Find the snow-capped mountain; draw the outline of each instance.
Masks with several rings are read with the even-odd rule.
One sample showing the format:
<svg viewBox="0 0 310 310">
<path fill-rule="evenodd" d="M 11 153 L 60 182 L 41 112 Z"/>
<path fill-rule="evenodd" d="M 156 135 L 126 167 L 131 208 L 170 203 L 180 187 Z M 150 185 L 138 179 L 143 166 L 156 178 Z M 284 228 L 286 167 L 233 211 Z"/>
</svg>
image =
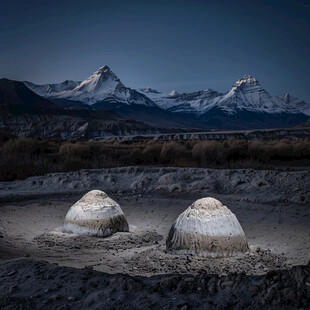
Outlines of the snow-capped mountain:
<svg viewBox="0 0 310 310">
<path fill-rule="evenodd" d="M 69 87 L 63 90 L 60 86 L 57 90 L 54 87 L 52 92 L 47 91 L 43 94 L 44 85 L 35 85 L 29 83 L 25 84 L 35 92 L 40 92 L 42 96 L 51 99 L 62 99 L 81 102 L 90 105 L 100 102 L 118 103 L 127 104 L 139 104 L 149 106 L 155 106 L 155 104 L 146 96 L 133 89 L 124 86 L 124 85 L 116 75 L 108 66 L 103 66 L 86 79 L 73 87 Z"/>
<path fill-rule="evenodd" d="M 266 113 L 272 114 L 279 113 L 299 113 L 299 109 L 285 105 L 282 101 L 277 98 L 270 95 L 267 91 L 262 88 L 257 80 L 249 75 L 245 75 L 245 76 L 237 81 L 233 86 L 228 93 L 216 99 L 210 108 L 215 106 L 225 111 L 229 114 L 234 114 L 238 110 L 245 110 L 253 112 Z"/>
<path fill-rule="evenodd" d="M 75 109 L 108 110 L 122 117 L 144 122 L 156 128 L 189 130 L 194 129 L 223 129 L 278 128 L 291 127 L 306 121 L 310 112 L 307 104 L 289 96 L 279 98 L 271 95 L 262 87 L 256 79 L 248 75 L 244 76 L 236 82 L 228 92 L 224 94 L 211 89 L 188 93 L 180 93 L 174 90 L 166 94 L 149 87 L 137 90 L 126 87 L 108 66 L 103 66 L 82 82 L 66 81 L 60 84 L 35 85 L 29 82 L 24 82 L 30 89 L 53 102 L 59 106 L 69 110 Z"/>
<path fill-rule="evenodd" d="M 69 80 L 67 80 L 61 83 L 48 84 L 38 85 L 31 82 L 26 81 L 22 82 L 31 90 L 37 94 L 43 97 L 51 97 L 55 96 L 59 93 L 65 91 L 71 90 L 78 86 L 81 82 L 77 81 Z"/>
<path fill-rule="evenodd" d="M 309 116 L 310 116 L 310 104 L 302 100 L 287 93 L 276 97 L 279 99 L 285 102 L 286 104 L 299 110 L 305 114 Z"/>
<path fill-rule="evenodd" d="M 104 106 L 116 104 L 124 104 L 128 105 L 135 104 L 152 107 L 157 106 L 170 112 L 179 113 L 193 114 L 197 116 L 202 115 L 215 108 L 220 110 L 228 115 L 232 115 L 242 111 L 265 113 L 273 114 L 280 113 L 301 113 L 310 114 L 310 109 L 306 103 L 287 94 L 277 97 L 271 96 L 266 90 L 262 88 L 258 81 L 253 77 L 246 75 L 237 81 L 227 93 L 223 94 L 211 89 L 188 93 L 179 93 L 174 90 L 167 93 L 162 93 L 149 87 L 137 90 L 126 87 L 117 76 L 108 66 L 103 66 L 82 82 L 72 81 L 67 80 L 59 84 L 53 84 L 37 85 L 30 82 L 24 82 L 26 86 L 39 95 L 54 101 L 65 100 L 72 102 L 78 102 L 98 108 L 103 102 Z"/>
<path fill-rule="evenodd" d="M 237 113 L 241 110 L 264 113 L 299 113 L 300 109 L 295 105 L 288 105 L 278 98 L 271 96 L 267 91 L 262 88 L 257 80 L 249 75 L 246 75 L 238 80 L 226 94 L 223 94 L 211 89 L 190 93 L 186 93 L 180 94 L 176 92 L 172 92 L 165 94 L 158 92 L 146 92 L 143 88 L 141 91 L 147 95 L 156 103 L 161 107 L 170 111 L 182 113 L 193 113 L 197 115 L 205 114 L 210 110 L 214 108 L 220 109 L 225 113 L 231 115 Z"/>
<path fill-rule="evenodd" d="M 271 96 L 267 91 L 263 89 L 257 80 L 249 75 L 246 75 L 238 80 L 227 93 L 223 94 L 211 89 L 208 89 L 196 92 L 180 94 L 176 92 L 164 93 L 140 90 L 145 94 L 151 98 L 160 107 L 178 115 L 185 115 L 189 118 L 201 121 L 210 128 L 225 129 L 271 128 L 278 128 L 291 127 L 307 120 L 305 113 L 305 104 L 288 104 L 276 97 Z"/>
<path fill-rule="evenodd" d="M 76 110 L 73 109 L 69 110 L 61 108 L 47 99 L 37 94 L 27 87 L 25 83 L 4 78 L 0 80 L 0 129 L 8 130 L 12 133 L 19 136 L 50 137 L 59 137 L 63 139 L 90 139 L 96 137 L 115 135 L 130 135 L 158 133 L 157 129 L 149 126 L 142 122 L 137 122 L 132 119 L 122 117 L 110 111 L 93 111 L 92 109 Z"/>
</svg>

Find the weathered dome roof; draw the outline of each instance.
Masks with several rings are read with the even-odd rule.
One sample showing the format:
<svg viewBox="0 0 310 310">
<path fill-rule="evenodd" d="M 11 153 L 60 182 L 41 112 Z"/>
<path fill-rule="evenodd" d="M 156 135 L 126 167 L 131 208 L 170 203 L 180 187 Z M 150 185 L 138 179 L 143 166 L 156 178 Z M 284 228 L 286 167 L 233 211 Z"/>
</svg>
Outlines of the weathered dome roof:
<svg viewBox="0 0 310 310">
<path fill-rule="evenodd" d="M 248 250 L 248 246 L 245 234 L 239 222 L 234 214 L 225 206 L 219 201 L 213 198 L 209 197 L 200 199 L 196 201 L 182 213 L 179 216 L 171 228 L 166 242 L 167 250 L 173 253 L 180 254 L 193 254 L 206 257 L 215 257 L 235 255 L 239 253 L 243 253 Z"/>
<path fill-rule="evenodd" d="M 66 215 L 63 230 L 65 232 L 106 237 L 118 231 L 128 231 L 129 229 L 127 221 L 120 206 L 104 192 L 99 190 L 92 190 L 86 194 L 71 207 Z"/>
</svg>

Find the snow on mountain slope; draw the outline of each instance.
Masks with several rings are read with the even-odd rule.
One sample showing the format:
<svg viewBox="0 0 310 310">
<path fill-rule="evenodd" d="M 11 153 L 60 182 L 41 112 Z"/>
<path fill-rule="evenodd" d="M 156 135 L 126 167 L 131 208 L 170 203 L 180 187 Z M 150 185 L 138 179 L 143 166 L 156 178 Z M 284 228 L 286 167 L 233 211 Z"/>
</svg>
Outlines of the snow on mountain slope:
<svg viewBox="0 0 310 310">
<path fill-rule="evenodd" d="M 196 92 L 190 93 L 183 93 L 181 94 L 173 90 L 168 93 L 161 93 L 157 91 L 148 91 L 148 89 L 141 89 L 139 90 L 153 100 L 156 104 L 162 108 L 172 112 L 201 114 L 209 104 L 213 102 L 215 98 L 221 95 L 221 94 L 211 89 L 204 90 Z"/>
<path fill-rule="evenodd" d="M 74 88 L 80 84 L 80 81 L 67 80 L 61 83 L 49 84 L 38 85 L 31 82 L 26 81 L 22 82 L 31 90 L 37 94 L 43 97 L 51 97 L 56 95 L 60 92 L 61 92 L 74 89 Z"/>
<path fill-rule="evenodd" d="M 246 75 L 237 81 L 227 93 L 223 94 L 211 89 L 188 93 L 180 93 L 173 91 L 166 93 L 162 93 L 149 87 L 147 88 L 136 90 L 126 87 L 108 66 L 103 66 L 82 82 L 68 81 L 58 84 L 35 85 L 29 82 L 24 82 L 31 90 L 44 97 L 53 100 L 60 100 L 78 102 L 98 108 L 101 104 L 110 106 L 112 108 L 120 105 L 130 105 L 135 104 L 150 107 L 159 107 L 170 112 L 186 114 L 192 114 L 195 116 L 205 115 L 209 111 L 216 109 L 228 115 L 236 115 L 242 111 L 249 112 L 275 114 L 285 113 L 288 114 L 295 114 L 302 113 L 310 115 L 310 109 L 308 104 L 287 94 L 279 97 L 274 97 L 264 90 L 256 79 L 248 75 Z"/>
<path fill-rule="evenodd" d="M 288 105 L 292 107 L 296 108 L 306 115 L 310 116 L 310 103 L 306 103 L 305 101 L 299 99 L 299 98 L 289 95 L 291 94 L 285 93 L 287 94 L 284 94 L 276 97 L 279 99 L 283 101 Z"/>
<path fill-rule="evenodd" d="M 173 110 L 176 106 L 177 110 L 173 112 L 186 112 L 191 113 L 191 112 L 195 113 L 195 110 L 191 108 L 189 104 L 187 103 L 181 108 L 182 104 L 176 100 L 181 96 L 181 95 L 175 91 L 172 91 L 168 93 L 162 93 L 150 88 L 142 88 L 144 89 L 139 89 L 139 91 L 148 97 L 160 107 L 166 110 Z"/>
<path fill-rule="evenodd" d="M 191 93 L 183 94 L 182 95 L 178 100 L 180 102 L 189 102 L 192 109 L 193 108 L 199 114 L 201 114 L 208 110 L 210 106 L 216 102 L 217 98 L 219 98 L 222 94 L 210 89 L 200 91 Z"/>
<path fill-rule="evenodd" d="M 140 89 L 138 90 L 144 93 L 151 94 L 159 94 L 161 93 L 156 90 L 149 87 Z"/>
<path fill-rule="evenodd" d="M 262 88 L 257 80 L 249 75 L 245 75 L 245 76 L 237 81 L 233 86 L 229 92 L 224 95 L 219 97 L 209 108 L 211 108 L 215 106 L 223 110 L 228 114 L 232 114 L 236 113 L 236 110 L 245 110 L 253 112 L 263 112 L 272 114 L 285 112 L 286 113 L 299 113 L 299 110 L 293 107 L 290 107 L 286 105 L 279 99 L 270 95 L 267 91 Z"/>
<path fill-rule="evenodd" d="M 64 99 L 82 102 L 91 105 L 101 101 L 105 101 L 113 103 L 134 104 L 140 104 L 148 106 L 157 106 L 148 97 L 134 90 L 124 86 L 116 74 L 112 72 L 108 66 L 103 66 L 93 73 L 90 77 L 71 88 L 67 89 L 60 89 L 51 93 L 47 92 L 43 96 L 53 99 Z M 34 91 L 41 89 L 39 88 L 34 89 L 30 84 Z"/>
<path fill-rule="evenodd" d="M 222 94 L 210 89 L 200 91 L 191 93 L 185 93 L 181 94 L 174 92 L 167 94 L 151 91 L 147 89 L 142 89 L 141 91 L 151 98 L 156 103 L 161 107 L 172 112 L 193 113 L 199 115 L 207 113 L 211 109 L 216 108 L 221 110 L 230 116 L 241 110 L 244 110 L 252 112 L 269 113 L 273 114 L 278 113 L 300 113 L 299 109 L 293 105 L 289 106 L 277 98 L 270 95 L 267 91 L 262 88 L 257 80 L 249 75 L 246 75 L 238 80 L 226 94 Z"/>
</svg>

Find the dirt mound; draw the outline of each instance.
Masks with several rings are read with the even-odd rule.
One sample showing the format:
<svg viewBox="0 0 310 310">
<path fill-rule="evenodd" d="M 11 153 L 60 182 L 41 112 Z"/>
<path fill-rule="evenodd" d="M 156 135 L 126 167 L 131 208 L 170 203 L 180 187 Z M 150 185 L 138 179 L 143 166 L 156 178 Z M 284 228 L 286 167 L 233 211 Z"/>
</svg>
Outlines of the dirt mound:
<svg viewBox="0 0 310 310">
<path fill-rule="evenodd" d="M 130 232 L 124 233 L 116 233 L 110 237 L 102 238 L 94 238 L 92 237 L 74 234 L 68 234 L 60 232 L 45 233 L 39 236 L 34 239 L 38 246 L 42 246 L 52 248 L 66 248 L 79 250 L 92 249 L 108 251 L 111 250 L 119 251 L 124 250 L 140 247 L 145 247 L 153 245 L 157 243 L 164 238 L 155 232 L 149 232 L 134 233 Z"/>
<path fill-rule="evenodd" d="M 254 274 L 259 274 L 266 273 L 266 271 L 278 269 L 286 267 L 286 260 L 284 257 L 273 254 L 268 250 L 264 250 L 260 248 L 254 248 L 241 256 L 216 258 L 210 258 L 187 255 L 174 255 L 170 254 L 165 251 L 159 251 L 155 249 L 151 249 L 135 254 L 131 259 L 127 261 L 127 265 L 134 266 L 145 274 L 176 273 L 180 273 L 184 274 L 189 273 L 194 274 L 198 274 L 202 272 L 222 274 L 229 272 L 244 272 Z"/>
</svg>

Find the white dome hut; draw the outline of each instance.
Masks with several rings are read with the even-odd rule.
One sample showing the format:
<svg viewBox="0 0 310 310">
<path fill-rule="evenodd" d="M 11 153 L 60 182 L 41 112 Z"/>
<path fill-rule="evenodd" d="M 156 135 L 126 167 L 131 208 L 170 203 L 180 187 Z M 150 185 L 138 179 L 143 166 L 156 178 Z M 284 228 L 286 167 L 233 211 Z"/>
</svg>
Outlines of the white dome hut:
<svg viewBox="0 0 310 310">
<path fill-rule="evenodd" d="M 225 206 L 219 201 L 213 198 L 209 197 L 200 199 L 196 201 L 182 213 L 179 216 L 171 228 L 166 243 L 167 250 L 174 254 L 192 254 L 205 257 L 224 257 L 231 256 L 246 252 L 248 248 L 246 237 L 242 228 L 235 215 Z"/>
<path fill-rule="evenodd" d="M 86 194 L 70 208 L 66 216 L 63 228 L 63 232 L 80 234 L 85 235 L 92 235 L 100 237 L 106 237 L 118 231 L 129 231 L 128 223 L 120 206 L 105 193 L 99 190 L 92 190 Z"/>
</svg>

